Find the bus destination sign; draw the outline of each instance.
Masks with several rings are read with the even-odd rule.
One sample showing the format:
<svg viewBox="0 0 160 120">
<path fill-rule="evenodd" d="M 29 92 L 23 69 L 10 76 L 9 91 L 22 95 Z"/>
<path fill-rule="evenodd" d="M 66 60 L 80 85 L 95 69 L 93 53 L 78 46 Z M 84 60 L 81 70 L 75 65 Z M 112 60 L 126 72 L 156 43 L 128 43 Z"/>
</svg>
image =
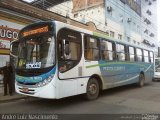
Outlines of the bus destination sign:
<svg viewBox="0 0 160 120">
<path fill-rule="evenodd" d="M 44 26 L 44 27 L 39 28 L 27 31 L 24 31 L 22 34 L 23 38 L 24 37 L 36 34 L 41 33 L 48 32 L 48 26 Z"/>
</svg>

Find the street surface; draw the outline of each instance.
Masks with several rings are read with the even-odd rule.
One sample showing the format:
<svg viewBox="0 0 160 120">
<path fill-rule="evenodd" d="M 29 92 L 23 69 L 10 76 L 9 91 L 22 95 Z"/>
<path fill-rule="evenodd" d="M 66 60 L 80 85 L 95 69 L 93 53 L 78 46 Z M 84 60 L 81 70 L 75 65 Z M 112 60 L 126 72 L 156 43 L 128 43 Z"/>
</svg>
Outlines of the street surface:
<svg viewBox="0 0 160 120">
<path fill-rule="evenodd" d="M 154 113 L 160 113 L 160 82 L 153 82 L 149 84 L 147 84 L 142 88 L 137 87 L 136 85 L 130 85 L 103 91 L 100 95 L 98 99 L 93 101 L 88 101 L 84 99 L 82 95 L 66 98 L 58 100 L 52 100 L 36 98 L 30 98 L 26 100 L 24 99 L 6 103 L 0 103 L 0 113 L 29 113 L 33 114 L 34 113 L 43 114 L 47 113 L 48 114 L 52 113 L 59 114 L 125 114 L 123 113 L 132 114 Z"/>
</svg>

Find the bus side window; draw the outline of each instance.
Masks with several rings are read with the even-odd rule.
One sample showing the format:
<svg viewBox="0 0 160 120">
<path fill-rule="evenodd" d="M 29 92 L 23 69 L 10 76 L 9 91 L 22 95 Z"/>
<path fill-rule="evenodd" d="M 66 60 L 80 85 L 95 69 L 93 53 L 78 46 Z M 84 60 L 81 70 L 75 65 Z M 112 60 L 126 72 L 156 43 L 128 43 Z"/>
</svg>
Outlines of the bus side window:
<svg viewBox="0 0 160 120">
<path fill-rule="evenodd" d="M 101 50 L 100 54 L 101 52 L 101 59 L 104 60 L 113 60 L 113 47 L 112 42 L 107 41 L 103 40 L 102 40 L 100 44 Z"/>
<path fill-rule="evenodd" d="M 99 41 L 95 38 L 88 36 L 84 36 L 84 43 L 85 49 L 84 53 L 85 59 L 90 60 L 99 60 L 100 56 L 99 58 L 100 55 L 99 54 Z"/>
<path fill-rule="evenodd" d="M 136 48 L 137 60 L 138 62 L 142 62 L 143 61 L 142 50 L 143 49 Z"/>
<path fill-rule="evenodd" d="M 134 47 L 129 46 L 129 59 L 131 62 L 135 61 L 135 52 Z"/>
<path fill-rule="evenodd" d="M 142 51 L 144 52 L 144 62 L 147 62 L 148 64 L 149 60 L 149 52 L 146 50 Z"/>
<path fill-rule="evenodd" d="M 117 60 L 123 61 L 127 60 L 126 59 L 125 46 L 121 44 L 116 44 L 116 48 Z"/>
<path fill-rule="evenodd" d="M 62 73 L 67 71 L 71 69 L 76 66 L 79 62 L 81 57 L 81 34 L 75 31 L 64 28 L 65 29 L 60 30 L 58 38 L 59 38 L 58 41 L 58 54 L 59 62 L 58 60 L 59 64 L 58 64 L 59 66 L 59 71 L 62 72 Z"/>
<path fill-rule="evenodd" d="M 153 61 L 154 56 L 153 58 L 153 52 L 149 52 L 149 57 L 150 55 L 149 60 L 152 64 L 154 60 Z"/>
</svg>

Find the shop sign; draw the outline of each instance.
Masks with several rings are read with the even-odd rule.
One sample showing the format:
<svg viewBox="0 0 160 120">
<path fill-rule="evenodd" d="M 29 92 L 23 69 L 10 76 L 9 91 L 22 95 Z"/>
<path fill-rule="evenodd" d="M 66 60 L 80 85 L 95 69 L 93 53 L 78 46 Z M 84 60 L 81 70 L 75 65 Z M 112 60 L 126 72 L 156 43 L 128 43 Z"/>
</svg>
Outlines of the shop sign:
<svg viewBox="0 0 160 120">
<path fill-rule="evenodd" d="M 17 29 L 10 28 L 6 26 L 7 27 L 1 26 L 0 27 L 0 39 L 7 40 L 13 41 L 12 40 L 18 39 L 18 36 L 19 30 Z"/>
</svg>

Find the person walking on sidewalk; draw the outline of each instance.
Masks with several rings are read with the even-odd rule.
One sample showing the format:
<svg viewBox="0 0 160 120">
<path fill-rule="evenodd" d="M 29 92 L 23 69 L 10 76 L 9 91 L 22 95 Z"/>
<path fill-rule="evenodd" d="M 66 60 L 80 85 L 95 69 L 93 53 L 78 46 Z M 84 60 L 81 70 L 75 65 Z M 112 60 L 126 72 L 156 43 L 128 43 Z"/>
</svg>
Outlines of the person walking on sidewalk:
<svg viewBox="0 0 160 120">
<path fill-rule="evenodd" d="M 3 76 L 4 90 L 4 96 L 8 95 L 7 94 L 8 89 L 9 87 L 9 93 L 11 96 L 13 91 L 12 90 L 12 76 L 13 70 L 11 65 L 10 62 L 6 62 L 6 66 L 5 66 L 0 69 L 4 77 Z"/>
</svg>

